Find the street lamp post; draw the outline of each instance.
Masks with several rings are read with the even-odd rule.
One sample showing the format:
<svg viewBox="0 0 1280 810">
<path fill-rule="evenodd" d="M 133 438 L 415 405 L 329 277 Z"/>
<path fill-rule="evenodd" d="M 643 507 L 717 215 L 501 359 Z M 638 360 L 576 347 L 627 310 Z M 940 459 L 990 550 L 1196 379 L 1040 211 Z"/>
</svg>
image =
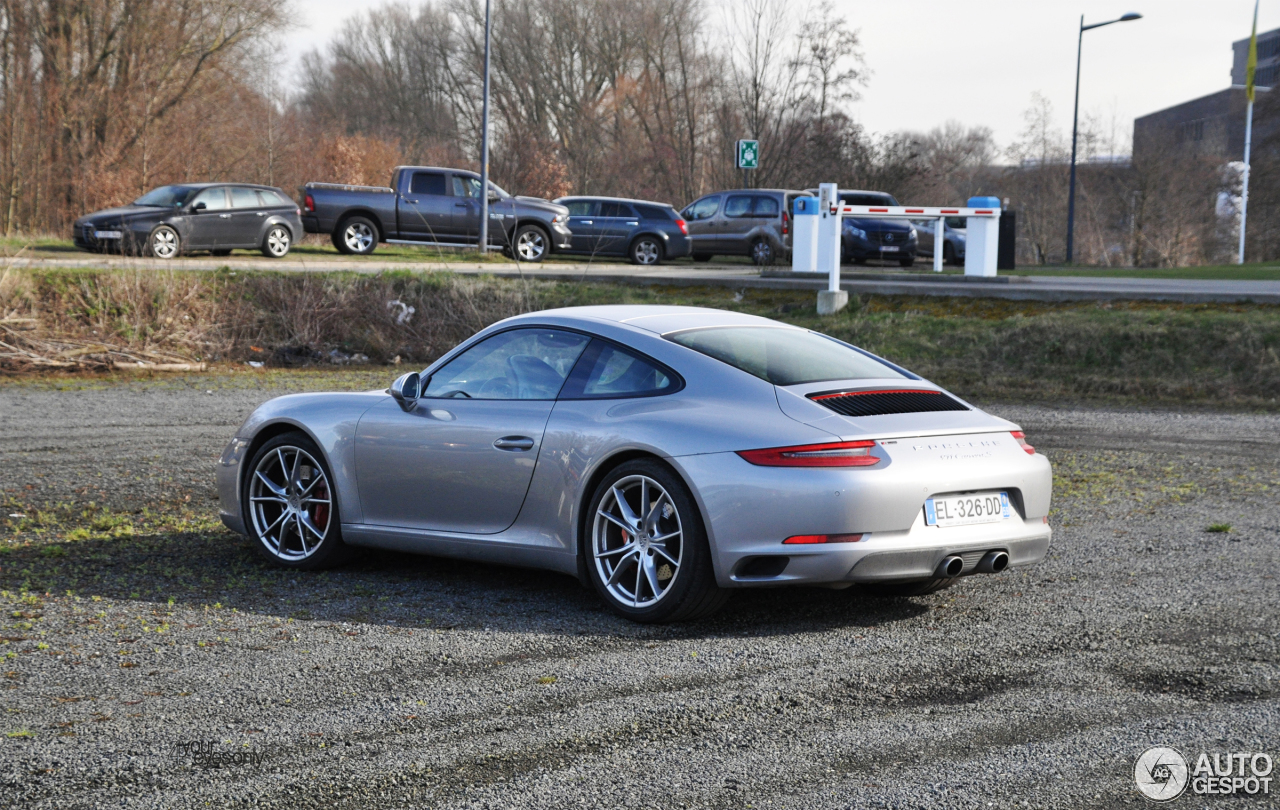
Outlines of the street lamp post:
<svg viewBox="0 0 1280 810">
<path fill-rule="evenodd" d="M 488 244 L 489 209 L 489 123 L 490 77 L 491 15 L 491 0 L 485 0 L 485 23 L 484 40 L 482 108 L 481 161 L 480 216 L 478 249 L 482 258 L 487 254 Z"/>
<path fill-rule="evenodd" d="M 1142 14 L 1130 12 L 1115 20 L 1087 25 L 1084 24 L 1084 15 L 1081 16 L 1078 38 L 1077 67 L 1072 137 L 1072 147 L 1070 169 L 1070 185 L 1068 207 L 1068 217 L 1066 241 L 1066 264 L 1073 262 L 1073 247 L 1074 219 L 1078 125 L 1079 93 L 1083 32 L 1119 22 L 1125 22 L 1141 19 Z"/>
</svg>

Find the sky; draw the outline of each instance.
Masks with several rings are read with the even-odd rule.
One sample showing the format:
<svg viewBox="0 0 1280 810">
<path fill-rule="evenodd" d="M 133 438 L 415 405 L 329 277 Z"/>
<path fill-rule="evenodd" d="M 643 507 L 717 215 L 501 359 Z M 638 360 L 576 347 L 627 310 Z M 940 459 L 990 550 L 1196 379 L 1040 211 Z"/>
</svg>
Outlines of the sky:
<svg viewBox="0 0 1280 810">
<path fill-rule="evenodd" d="M 1002 147 L 1016 140 L 1024 125 L 1023 115 L 1037 91 L 1051 101 L 1057 123 L 1063 131 L 1070 130 L 1078 24 L 1083 13 L 1086 24 L 1113 19 L 1134 10 L 1145 18 L 1085 32 L 1081 78 L 1081 116 L 1092 115 L 1122 146 L 1128 143 L 1134 118 L 1229 87 L 1232 55 L 1231 42 L 1249 36 L 1254 0 L 969 0 L 832 0 L 835 10 L 859 31 L 871 77 L 850 113 L 870 131 L 926 130 L 952 120 L 967 126 L 988 126 Z M 311 48 L 320 48 L 370 0 L 295 0 L 296 26 L 285 42 L 288 59 L 295 60 Z M 1280 28 L 1280 0 L 1261 3 L 1259 32 Z M 707 0 L 713 8 L 729 9 L 730 2 Z M 799 0 L 788 7 L 803 7 Z"/>
</svg>

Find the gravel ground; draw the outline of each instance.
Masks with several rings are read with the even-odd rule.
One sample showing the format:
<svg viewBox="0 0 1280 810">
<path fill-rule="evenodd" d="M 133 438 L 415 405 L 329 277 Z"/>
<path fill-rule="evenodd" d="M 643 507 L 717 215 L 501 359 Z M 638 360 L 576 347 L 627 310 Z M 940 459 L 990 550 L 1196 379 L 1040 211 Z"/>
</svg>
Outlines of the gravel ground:
<svg viewBox="0 0 1280 810">
<path fill-rule="evenodd" d="M 346 569 L 315 575 L 283 573 L 261 564 L 246 543 L 213 523 L 212 463 L 236 424 L 274 388 L 318 386 L 316 376 L 242 376 L 178 381 L 0 387 L 1 633 L 0 805 L 17 807 L 399 807 L 586 808 L 1107 807 L 1144 805 L 1132 781 L 1133 760 L 1150 745 L 1171 745 L 1185 752 L 1266 751 L 1280 761 L 1277 573 L 1280 569 L 1280 416 L 991 406 L 1019 423 L 1055 463 L 1055 542 L 1049 559 L 1034 568 L 971 579 L 929 597 L 882 601 L 848 590 L 794 589 L 740 593 L 716 619 L 692 626 L 640 627 L 615 618 L 572 578 L 396 554 L 375 554 Z M 1183 797 L 1181 806 L 1268 806 L 1270 798 Z"/>
</svg>

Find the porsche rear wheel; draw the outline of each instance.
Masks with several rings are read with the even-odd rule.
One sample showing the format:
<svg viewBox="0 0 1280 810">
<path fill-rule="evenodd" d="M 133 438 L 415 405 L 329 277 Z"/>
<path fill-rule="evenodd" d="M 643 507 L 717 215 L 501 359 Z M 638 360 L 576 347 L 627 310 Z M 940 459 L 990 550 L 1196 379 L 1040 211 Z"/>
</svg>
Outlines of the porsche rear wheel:
<svg viewBox="0 0 1280 810">
<path fill-rule="evenodd" d="M 329 470 L 319 449 L 309 437 L 298 431 L 271 438 L 255 453 L 245 476 L 242 499 L 246 526 L 260 553 L 275 564 L 291 568 L 314 569 L 340 564 L 350 556 L 349 548 L 342 542 L 337 500 Z"/>
<path fill-rule="evenodd" d="M 667 466 L 655 460 L 641 459 L 623 463 L 607 474 L 594 493 L 586 517 L 586 569 L 595 589 L 615 613 L 637 622 L 650 623 L 694 620 L 711 615 L 725 603 L 730 593 L 716 586 L 709 546 L 698 510 L 685 484 Z"/>
</svg>

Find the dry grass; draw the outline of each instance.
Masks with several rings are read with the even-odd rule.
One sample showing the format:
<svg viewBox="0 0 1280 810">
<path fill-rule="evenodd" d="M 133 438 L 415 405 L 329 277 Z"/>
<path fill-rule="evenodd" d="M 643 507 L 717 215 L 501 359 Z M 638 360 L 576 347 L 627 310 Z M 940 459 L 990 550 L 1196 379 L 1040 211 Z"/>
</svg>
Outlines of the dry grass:
<svg viewBox="0 0 1280 810">
<path fill-rule="evenodd" d="M 508 280 L 446 273 L 388 273 L 376 276 L 338 273 L 216 273 L 135 271 L 58 271 L 0 270 L 0 318 L 32 318 L 42 339 L 109 343 L 123 351 L 215 363 L 254 361 L 277 367 L 327 362 L 335 350 L 339 357 L 366 355 L 370 363 L 426 363 L 476 331 L 500 319 L 533 310 L 587 304 L 638 303 L 688 304 L 744 311 L 818 329 L 874 351 L 965 396 L 980 400 L 1151 402 L 1276 409 L 1280 398 L 1280 307 L 1255 305 L 1045 303 L 969 298 L 862 297 L 834 318 L 817 317 L 812 292 L 698 287 L 636 287 L 606 284 Z M 20 370 L 0 356 L 0 372 Z"/>
</svg>

